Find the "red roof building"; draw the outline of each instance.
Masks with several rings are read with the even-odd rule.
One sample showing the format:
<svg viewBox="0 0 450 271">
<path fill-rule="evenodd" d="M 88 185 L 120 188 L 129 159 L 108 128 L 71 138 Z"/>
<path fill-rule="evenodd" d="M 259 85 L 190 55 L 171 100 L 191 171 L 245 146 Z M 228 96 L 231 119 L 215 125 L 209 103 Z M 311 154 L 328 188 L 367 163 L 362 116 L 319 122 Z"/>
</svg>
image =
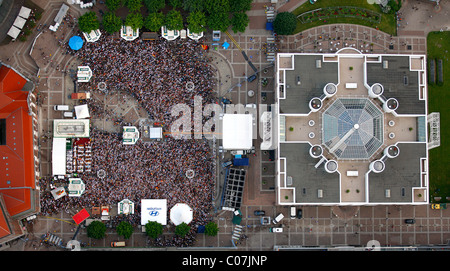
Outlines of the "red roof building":
<svg viewBox="0 0 450 271">
<path fill-rule="evenodd" d="M 39 175 L 38 165 L 37 134 L 36 130 L 37 125 L 35 96 L 32 92 L 34 88 L 33 84 L 13 69 L 0 63 L 0 244 L 24 235 L 20 220 L 35 213 L 39 212 L 39 192 L 35 189 Z"/>
</svg>

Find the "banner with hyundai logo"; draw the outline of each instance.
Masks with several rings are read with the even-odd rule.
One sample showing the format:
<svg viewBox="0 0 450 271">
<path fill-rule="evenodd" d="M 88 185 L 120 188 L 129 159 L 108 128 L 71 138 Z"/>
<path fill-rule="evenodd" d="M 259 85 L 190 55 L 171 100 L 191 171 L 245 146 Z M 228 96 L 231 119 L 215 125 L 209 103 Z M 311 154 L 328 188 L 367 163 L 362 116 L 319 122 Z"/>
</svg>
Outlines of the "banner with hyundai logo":
<svg viewBox="0 0 450 271">
<path fill-rule="evenodd" d="M 146 224 L 150 221 L 155 221 L 163 225 L 167 225 L 167 200 L 165 199 L 142 199 L 141 202 L 141 225 L 145 225 Z"/>
</svg>

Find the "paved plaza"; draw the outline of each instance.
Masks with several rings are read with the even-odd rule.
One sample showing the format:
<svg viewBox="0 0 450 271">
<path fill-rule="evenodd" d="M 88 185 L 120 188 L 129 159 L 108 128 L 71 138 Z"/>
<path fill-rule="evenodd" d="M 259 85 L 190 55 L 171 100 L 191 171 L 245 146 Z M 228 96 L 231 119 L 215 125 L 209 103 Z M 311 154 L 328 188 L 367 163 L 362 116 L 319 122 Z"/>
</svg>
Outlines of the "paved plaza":
<svg viewBox="0 0 450 271">
<path fill-rule="evenodd" d="M 248 238 L 234 248 L 231 239 L 234 228 L 231 212 L 216 210 L 213 220 L 219 225 L 219 234 L 214 237 L 198 234 L 196 247 L 208 249 L 269 250 L 291 246 L 340 246 L 344 245 L 365 246 L 370 240 L 377 240 L 383 246 L 447 245 L 450 238 L 450 210 L 433 210 L 428 206 L 415 206 L 303 207 L 303 219 L 289 219 L 289 207 L 275 206 L 275 164 L 268 153 L 260 150 L 260 139 L 254 140 L 255 156 L 251 156 L 244 193 L 241 224 Z M 43 27 L 41 31 L 33 31 L 27 42 L 15 42 L 5 46 L 0 51 L 1 61 L 17 69 L 36 84 L 41 100 L 39 112 L 41 175 L 48 176 L 51 172 L 51 139 L 53 119 L 61 118 L 62 113 L 52 110 L 55 104 L 76 104 L 68 96 L 74 89 L 72 74 L 78 64 L 77 60 L 59 46 L 67 41 L 75 32 L 68 22 L 54 33 Z M 446 27 L 442 19 L 448 12 L 448 0 L 441 1 L 442 9 L 438 10 L 430 3 L 407 0 L 403 5 L 402 12 L 409 24 L 399 26 L 399 36 L 394 37 L 372 28 L 355 25 L 327 25 L 309 29 L 295 35 L 279 38 L 277 45 L 280 52 L 335 52 L 344 47 L 352 47 L 368 53 L 426 54 L 426 33 Z M 249 13 L 250 23 L 245 33 L 227 35 L 223 32 L 220 44 L 226 41 L 232 45 L 227 50 L 218 45 L 213 45 L 211 32 L 201 42 L 210 46 L 207 55 L 216 71 L 216 90 L 218 97 L 227 97 L 237 104 L 272 104 L 275 100 L 273 63 L 268 61 L 263 51 L 272 32 L 265 30 L 265 5 L 269 5 L 268 1 L 255 0 Z M 77 225 L 73 223 L 72 217 L 76 210 L 49 217 L 40 216 L 27 226 L 29 234 L 13 242 L 10 250 L 60 250 L 59 248 L 40 245 L 40 236 L 49 232 L 61 237 L 67 242 L 74 236 Z M 104 107 L 115 116 L 124 118 L 128 122 L 138 124 L 139 120 L 148 117 L 146 113 L 131 96 L 119 92 L 111 96 L 94 94 L 94 98 L 103 102 Z M 113 229 L 108 228 L 106 237 L 100 241 L 88 238 L 85 229 L 78 232 L 77 239 L 86 245 L 85 249 L 107 249 L 112 241 L 122 240 Z M 282 234 L 269 232 L 269 226 L 261 226 L 260 217 L 254 215 L 254 210 L 264 210 L 268 216 L 274 217 L 280 212 L 284 214 Z M 35 0 L 34 2 L 45 10 L 39 24 L 50 26 L 63 1 L 55 0 Z M 141 228 L 137 228 L 127 243 L 128 248 L 148 249 L 148 239 Z M 120 131 L 111 119 L 93 119 L 94 126 L 110 131 Z M 280 1 L 275 7 L 280 11 L 290 11 L 306 1 L 302 0 Z M 416 5 L 425 6 L 430 17 L 416 18 L 420 12 L 412 9 Z M 69 15 L 76 18 L 86 11 L 73 4 L 69 11 Z M 218 166 L 217 196 L 223 188 L 223 172 Z M 248 83 L 247 78 L 255 73 L 249 62 L 258 70 L 258 79 Z M 168 226 L 164 231 L 164 235 L 172 236 L 175 228 Z M 405 224 L 403 219 L 416 218 L 416 224 Z M 267 78 L 268 84 L 264 86 L 259 82 L 262 77 Z M 106 9 L 103 5 L 99 4 L 93 10 Z M 117 206 L 112 206 L 111 214 L 117 213 Z M 218 163 L 224 160 L 219 156 Z"/>
</svg>

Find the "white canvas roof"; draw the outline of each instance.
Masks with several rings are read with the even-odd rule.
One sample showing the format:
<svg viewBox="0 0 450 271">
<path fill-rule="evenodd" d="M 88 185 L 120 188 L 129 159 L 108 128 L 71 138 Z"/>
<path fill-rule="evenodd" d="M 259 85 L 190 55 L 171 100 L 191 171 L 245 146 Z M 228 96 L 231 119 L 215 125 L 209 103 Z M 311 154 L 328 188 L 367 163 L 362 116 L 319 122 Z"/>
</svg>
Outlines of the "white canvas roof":
<svg viewBox="0 0 450 271">
<path fill-rule="evenodd" d="M 184 222 L 184 223 L 188 224 L 192 221 L 193 217 L 193 210 L 186 204 L 182 203 L 178 203 L 173 207 L 171 208 L 170 213 L 170 220 L 176 225 L 178 225 Z"/>
<path fill-rule="evenodd" d="M 167 200 L 165 199 L 142 199 L 141 202 L 141 225 L 145 225 L 146 224 L 150 221 L 155 221 L 163 225 L 167 225 Z"/>
<path fill-rule="evenodd" d="M 19 16 L 26 19 L 30 16 L 31 10 L 32 9 L 22 6 L 19 13 Z"/>
<path fill-rule="evenodd" d="M 64 138 L 53 138 L 52 155 L 52 171 L 53 175 L 65 175 L 66 173 L 66 139 Z"/>
<path fill-rule="evenodd" d="M 252 120 L 252 114 L 224 114 L 223 119 L 223 136 L 222 140 L 223 144 L 223 148 L 229 150 L 247 150 L 252 148 L 252 133 L 253 129 Z"/>
<path fill-rule="evenodd" d="M 88 106 L 87 104 L 83 104 L 83 105 L 74 106 L 75 111 L 77 120 L 78 119 L 85 119 L 90 117 Z"/>
<path fill-rule="evenodd" d="M 7 34 L 8 35 L 14 39 L 16 39 L 20 33 L 21 30 L 16 27 L 14 25 L 12 26 L 11 27 Z"/>
<path fill-rule="evenodd" d="M 22 29 L 26 22 L 26 20 L 25 19 L 20 17 L 21 16 L 17 16 L 15 20 L 13 25 L 20 29 Z"/>
<path fill-rule="evenodd" d="M 160 127 L 151 127 L 150 130 L 150 138 L 153 139 L 157 139 L 162 138 L 162 128 Z"/>
</svg>

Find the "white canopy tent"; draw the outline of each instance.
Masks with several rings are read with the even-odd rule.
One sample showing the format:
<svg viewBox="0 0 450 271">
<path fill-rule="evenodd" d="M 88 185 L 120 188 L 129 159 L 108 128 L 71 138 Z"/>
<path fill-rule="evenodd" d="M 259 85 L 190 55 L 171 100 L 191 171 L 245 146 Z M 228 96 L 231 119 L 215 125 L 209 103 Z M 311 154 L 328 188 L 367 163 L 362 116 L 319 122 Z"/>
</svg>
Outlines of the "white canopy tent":
<svg viewBox="0 0 450 271">
<path fill-rule="evenodd" d="M 19 16 L 17 16 L 15 20 L 13 25 L 20 29 L 22 29 L 24 26 L 26 22 L 26 19 L 22 18 Z"/>
<path fill-rule="evenodd" d="M 53 175 L 65 175 L 66 173 L 66 139 L 64 138 L 53 138 L 52 155 L 52 171 Z"/>
<path fill-rule="evenodd" d="M 88 106 L 87 104 L 83 104 L 83 105 L 74 106 L 75 111 L 77 120 L 78 119 L 86 119 L 90 117 Z"/>
<path fill-rule="evenodd" d="M 177 203 L 171 208 L 170 213 L 170 220 L 176 225 L 178 225 L 184 222 L 184 223 L 188 224 L 192 221 L 193 217 L 193 211 L 187 204 L 181 203 Z"/>
<path fill-rule="evenodd" d="M 151 127 L 150 130 L 150 138 L 153 139 L 158 139 L 162 138 L 162 128 L 160 127 Z"/>
<path fill-rule="evenodd" d="M 167 225 L 167 200 L 165 199 L 142 199 L 141 202 L 141 225 L 145 225 L 146 224 L 150 221 L 155 221 L 163 225 Z"/>
<path fill-rule="evenodd" d="M 19 12 L 19 16 L 26 19 L 29 18 L 29 17 L 31 13 L 31 9 L 26 7 L 22 6 Z"/>
<path fill-rule="evenodd" d="M 13 25 L 12 27 L 11 25 L 11 27 L 7 34 L 8 35 L 14 39 L 16 39 L 20 33 L 21 30 Z"/>
<path fill-rule="evenodd" d="M 252 148 L 253 126 L 253 119 L 251 114 L 224 114 L 223 119 L 223 136 L 222 140 L 223 144 L 223 148 L 227 150 L 248 150 Z"/>
</svg>

